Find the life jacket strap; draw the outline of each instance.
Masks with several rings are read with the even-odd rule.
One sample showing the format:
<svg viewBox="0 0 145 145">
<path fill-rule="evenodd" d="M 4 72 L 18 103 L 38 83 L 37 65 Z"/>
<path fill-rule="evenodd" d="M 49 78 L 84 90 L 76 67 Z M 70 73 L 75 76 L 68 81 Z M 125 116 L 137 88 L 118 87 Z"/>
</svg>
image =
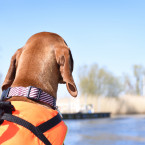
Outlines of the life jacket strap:
<svg viewBox="0 0 145 145">
<path fill-rule="evenodd" d="M 43 133 L 52 128 L 61 122 L 61 118 L 59 114 L 56 115 L 56 116 L 49 120 L 43 123 L 38 126 L 35 126 L 29 122 L 23 119 L 13 115 L 6 113 L 4 113 L 0 119 L 2 120 L 6 120 L 12 122 L 13 122 L 26 128 L 29 130 L 36 136 L 46 145 L 51 145 L 51 144 L 47 138 L 45 137 Z"/>
<path fill-rule="evenodd" d="M 36 127 L 43 133 L 52 128 L 58 124 L 62 121 L 62 119 L 59 114 L 59 112 L 56 116 L 47 121 L 43 123 Z"/>
</svg>

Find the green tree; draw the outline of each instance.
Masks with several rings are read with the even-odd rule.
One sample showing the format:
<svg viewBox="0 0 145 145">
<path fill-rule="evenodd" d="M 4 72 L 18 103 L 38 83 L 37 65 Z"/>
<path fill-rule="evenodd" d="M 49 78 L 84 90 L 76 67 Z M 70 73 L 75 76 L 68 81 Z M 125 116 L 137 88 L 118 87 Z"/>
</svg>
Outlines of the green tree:
<svg viewBox="0 0 145 145">
<path fill-rule="evenodd" d="M 91 66 L 90 67 L 86 66 L 81 67 L 79 72 L 79 87 L 82 94 L 93 95 L 112 96 L 110 97 L 118 96 L 119 94 L 122 90 L 122 85 L 120 79 L 116 77 L 111 73 L 104 68 L 99 68 L 96 64 Z"/>
<path fill-rule="evenodd" d="M 141 95 L 142 93 L 142 87 L 143 83 L 142 85 L 143 81 L 143 77 L 145 74 L 145 68 L 141 65 L 134 65 L 133 68 L 133 72 L 135 79 L 135 91 L 136 95 Z"/>
<path fill-rule="evenodd" d="M 97 86 L 95 78 L 96 80 L 96 77 L 95 77 L 97 70 L 98 72 L 98 67 L 99 66 L 95 65 L 90 68 L 87 67 L 89 66 L 84 66 L 80 68 L 79 75 L 80 82 L 79 83 L 80 88 L 82 93 L 84 94 L 88 94 L 92 95 L 96 94 L 96 84 Z"/>
<path fill-rule="evenodd" d="M 128 94 L 126 95 L 130 94 L 128 95 L 134 95 L 135 93 L 134 85 L 132 81 L 132 80 L 129 75 L 125 73 L 124 75 L 123 73 L 123 80 L 122 78 L 123 82 L 123 86 L 124 94 Z"/>
<path fill-rule="evenodd" d="M 123 75 L 124 87 L 124 93 L 127 94 L 136 95 L 140 95 L 142 94 L 143 86 L 143 76 L 145 76 L 145 68 L 141 65 L 133 65 L 132 69 L 133 71 L 132 70 L 133 74 L 133 77 L 131 77 L 127 74 L 125 74 Z"/>
</svg>

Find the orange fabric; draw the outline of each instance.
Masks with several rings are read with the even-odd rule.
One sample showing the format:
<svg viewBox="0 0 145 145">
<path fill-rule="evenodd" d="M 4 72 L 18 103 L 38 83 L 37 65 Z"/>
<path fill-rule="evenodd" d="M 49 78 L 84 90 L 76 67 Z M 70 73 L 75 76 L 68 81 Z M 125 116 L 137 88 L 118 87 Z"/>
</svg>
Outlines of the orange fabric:
<svg viewBox="0 0 145 145">
<path fill-rule="evenodd" d="M 11 122 L 6 121 L 5 120 L 1 126 L 0 124 L 0 145 L 40 145 L 44 145 L 44 143 L 32 133 L 27 129 L 22 126 L 16 124 Z M 13 115 L 20 117 L 31 123 L 35 126 L 37 126 L 52 118 L 58 114 L 59 113 L 55 110 L 49 109 L 37 104 L 27 103 L 29 102 L 15 101 L 10 102 L 15 106 L 16 111 L 13 112 Z M 63 121 L 60 122 L 60 123 L 51 129 L 45 132 L 44 134 L 48 140 L 49 140 L 52 145 L 62 145 L 64 141 L 67 131 L 67 127 Z"/>
</svg>

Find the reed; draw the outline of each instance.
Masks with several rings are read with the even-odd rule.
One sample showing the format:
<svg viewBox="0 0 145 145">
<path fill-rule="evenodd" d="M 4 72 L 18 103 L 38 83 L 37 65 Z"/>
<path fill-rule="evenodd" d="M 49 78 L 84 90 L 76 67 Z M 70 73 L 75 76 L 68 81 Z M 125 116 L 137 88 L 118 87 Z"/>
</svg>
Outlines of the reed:
<svg viewBox="0 0 145 145">
<path fill-rule="evenodd" d="M 93 101 L 92 100 L 92 104 L 96 107 L 94 107 L 96 112 L 111 112 L 113 114 L 141 114 L 145 113 L 145 97 L 137 96 L 131 96 L 127 95 L 129 96 L 124 96 L 117 98 L 113 98 L 99 97 L 95 99 L 97 100 Z M 91 97 L 88 98 L 88 103 L 91 103 Z M 97 102 L 97 104 L 95 103 L 93 102 Z"/>
<path fill-rule="evenodd" d="M 135 96 L 125 95 L 127 96 L 115 97 L 106 97 L 88 96 L 81 96 L 75 99 L 66 97 L 67 98 L 61 98 L 57 101 L 58 103 L 58 105 L 62 113 L 66 112 L 68 113 L 79 112 L 79 111 L 84 109 L 87 104 L 92 104 L 94 108 L 94 112 L 110 112 L 114 115 L 123 114 L 141 114 L 145 113 L 145 97 L 141 96 Z"/>
</svg>

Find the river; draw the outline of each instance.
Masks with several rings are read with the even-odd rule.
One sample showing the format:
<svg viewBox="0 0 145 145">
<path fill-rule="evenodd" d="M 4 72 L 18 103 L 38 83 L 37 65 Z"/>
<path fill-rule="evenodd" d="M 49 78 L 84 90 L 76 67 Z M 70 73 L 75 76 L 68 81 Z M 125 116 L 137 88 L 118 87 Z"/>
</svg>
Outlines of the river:
<svg viewBox="0 0 145 145">
<path fill-rule="evenodd" d="M 68 132 L 65 141 L 65 145 L 145 145 L 145 116 L 141 115 L 143 116 L 120 116 L 112 118 L 104 119 L 75 120 L 65 120 L 65 122 L 68 127 Z"/>
</svg>

